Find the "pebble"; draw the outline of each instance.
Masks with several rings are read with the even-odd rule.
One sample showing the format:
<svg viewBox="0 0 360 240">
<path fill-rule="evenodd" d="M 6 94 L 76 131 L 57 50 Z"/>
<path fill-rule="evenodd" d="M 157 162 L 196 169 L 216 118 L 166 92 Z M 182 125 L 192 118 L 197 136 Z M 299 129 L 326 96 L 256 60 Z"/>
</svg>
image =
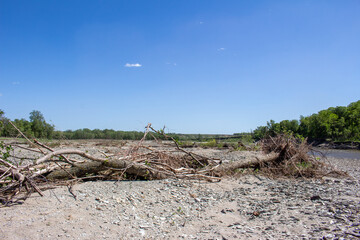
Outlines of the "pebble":
<svg viewBox="0 0 360 240">
<path fill-rule="evenodd" d="M 34 195 L 22 205 L 0 209 L 0 239 L 21 238 L 21 232 L 27 233 L 27 239 L 52 239 L 56 236 L 84 239 L 95 239 L 102 235 L 103 239 L 145 239 L 257 239 L 354 239 L 359 232 L 360 220 L 360 177 L 357 172 L 360 172 L 360 163 L 345 161 L 345 165 L 337 164 L 345 169 L 358 169 L 354 173 L 355 180 L 326 178 L 322 180 L 286 179 L 270 179 L 263 176 L 246 175 L 236 179 L 225 179 L 218 183 L 208 183 L 193 181 L 171 179 L 159 181 L 88 182 L 73 186 L 73 192 L 79 197 L 77 202 L 69 195 L 66 187 L 52 190 L 54 194 L 41 198 Z M 238 152 L 224 155 L 224 151 L 211 151 L 215 156 L 222 156 L 226 160 L 245 159 L 246 154 L 256 154 L 258 153 Z M 48 212 L 45 219 L 39 212 Z M 71 219 L 65 219 L 71 214 Z M 87 235 L 81 235 L 85 231 Z M 54 193 L 60 201 L 55 198 Z"/>
</svg>

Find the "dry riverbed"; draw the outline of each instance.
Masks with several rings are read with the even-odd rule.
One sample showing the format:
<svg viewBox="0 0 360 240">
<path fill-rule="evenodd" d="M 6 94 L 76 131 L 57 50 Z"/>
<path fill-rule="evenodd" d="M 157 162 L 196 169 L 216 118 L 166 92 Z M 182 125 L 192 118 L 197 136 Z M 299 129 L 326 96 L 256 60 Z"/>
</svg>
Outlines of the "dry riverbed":
<svg viewBox="0 0 360 240">
<path fill-rule="evenodd" d="M 102 181 L 81 183 L 72 187 L 75 198 L 65 186 L 45 191 L 45 196 L 41 197 L 34 193 L 24 204 L 0 208 L 0 239 L 358 239 L 360 235 L 360 175 L 360 160 L 355 160 L 331 158 L 327 160 L 339 169 L 348 171 L 352 178 L 345 179 L 327 178 L 315 180 L 271 179 L 258 175 L 245 175 L 235 178 L 227 178 L 217 183 L 184 180 L 138 181 Z M 225 161 L 236 160 L 245 161 L 248 156 L 259 154 L 255 152 L 231 152 L 227 150 L 193 149 L 200 153 L 220 158 Z M 104 152 L 116 154 L 127 149 L 113 144 L 100 145 L 95 142 L 77 142 L 69 145 L 98 154 L 97 148 Z"/>
</svg>

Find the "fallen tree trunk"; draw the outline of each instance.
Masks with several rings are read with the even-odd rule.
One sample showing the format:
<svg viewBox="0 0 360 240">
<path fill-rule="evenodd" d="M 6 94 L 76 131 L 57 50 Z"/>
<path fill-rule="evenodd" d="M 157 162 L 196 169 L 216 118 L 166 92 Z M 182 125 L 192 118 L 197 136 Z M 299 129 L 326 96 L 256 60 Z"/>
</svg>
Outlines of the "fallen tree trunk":
<svg viewBox="0 0 360 240">
<path fill-rule="evenodd" d="M 54 151 L 37 160 L 36 164 L 42 163 L 49 160 L 54 156 L 65 154 L 75 154 L 89 159 L 94 162 L 87 162 L 80 164 L 75 164 L 75 166 L 65 170 L 63 169 L 56 170 L 51 173 L 46 177 L 49 179 L 64 179 L 68 178 L 70 173 L 72 176 L 81 177 L 88 175 L 86 174 L 91 174 L 103 171 L 109 168 L 113 168 L 118 170 L 122 170 L 129 174 L 145 178 L 150 180 L 155 179 L 163 179 L 171 177 L 172 174 L 157 170 L 146 165 L 136 163 L 132 161 L 121 159 L 107 159 L 94 157 L 86 153 L 79 150 L 73 149 L 64 149 L 62 150 Z"/>
<path fill-rule="evenodd" d="M 106 168 L 102 163 L 96 162 L 88 162 L 81 164 L 77 164 L 71 168 L 67 168 L 66 171 L 63 169 L 54 170 L 47 175 L 46 178 L 50 180 L 61 180 L 68 179 L 70 175 L 76 177 L 83 177 L 92 174 L 100 172 L 106 170 Z"/>
<path fill-rule="evenodd" d="M 237 169 L 244 168 L 259 168 L 261 164 L 262 165 L 267 163 L 271 163 L 277 160 L 279 156 L 280 155 L 276 153 L 272 153 L 267 155 L 262 158 L 258 158 L 256 157 L 252 159 L 250 159 L 245 162 L 239 161 L 227 163 L 220 164 L 213 168 L 208 170 L 207 171 L 215 175 L 215 176 L 219 176 L 228 175 L 229 172 L 233 172 Z"/>
</svg>

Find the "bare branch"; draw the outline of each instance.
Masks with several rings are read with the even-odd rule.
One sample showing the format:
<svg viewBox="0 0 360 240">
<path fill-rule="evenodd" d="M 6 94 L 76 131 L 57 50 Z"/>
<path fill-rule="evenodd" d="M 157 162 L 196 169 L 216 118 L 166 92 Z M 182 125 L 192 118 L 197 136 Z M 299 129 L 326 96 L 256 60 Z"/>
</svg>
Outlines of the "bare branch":
<svg viewBox="0 0 360 240">
<path fill-rule="evenodd" d="M 14 123 L 11 123 L 13 122 L 9 120 L 9 122 L 22 136 L 32 145 L 37 148 L 44 154 L 46 153 L 40 149 L 42 148 L 39 148 L 35 145 L 37 144 L 35 144 L 28 139 L 25 134 L 24 134 L 16 127 Z"/>
</svg>

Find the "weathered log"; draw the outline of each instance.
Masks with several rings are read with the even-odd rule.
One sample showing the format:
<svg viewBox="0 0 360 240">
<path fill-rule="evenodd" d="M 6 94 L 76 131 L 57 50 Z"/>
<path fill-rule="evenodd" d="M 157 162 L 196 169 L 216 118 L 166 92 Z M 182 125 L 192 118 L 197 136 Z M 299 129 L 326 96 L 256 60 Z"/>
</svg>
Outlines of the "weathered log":
<svg viewBox="0 0 360 240">
<path fill-rule="evenodd" d="M 76 154 L 92 160 L 94 162 L 88 162 L 80 164 L 75 164 L 75 166 L 70 168 L 65 171 L 63 169 L 54 171 L 47 176 L 48 179 L 63 179 L 68 177 L 69 173 L 74 176 L 78 177 L 82 177 L 87 175 L 103 171 L 109 168 L 113 168 L 117 169 L 122 170 L 129 174 L 142 177 L 148 179 L 162 179 L 169 178 L 172 174 L 167 173 L 154 169 L 149 166 L 122 159 L 107 159 L 94 157 L 83 152 L 79 150 L 73 149 L 65 149 L 52 152 L 37 160 L 37 164 L 50 160 L 54 156 L 64 154 Z"/>
<path fill-rule="evenodd" d="M 66 171 L 62 169 L 58 169 L 53 171 L 46 176 L 48 180 L 64 179 L 68 179 L 70 173 L 72 176 L 79 177 L 83 177 L 89 174 L 92 174 L 100 172 L 105 170 L 106 168 L 102 163 L 98 162 L 85 162 L 87 163 L 80 164 L 76 164 L 76 165 L 72 167 L 67 169 L 67 171 Z"/>
<path fill-rule="evenodd" d="M 255 168 L 260 166 L 260 164 L 264 164 L 276 161 L 276 160 L 279 156 L 280 155 L 276 153 L 272 153 L 260 158 L 256 157 L 252 159 L 247 160 L 246 162 L 240 161 L 233 162 L 220 164 L 213 168 L 208 170 L 207 171 L 212 173 L 217 176 L 222 176 L 229 172 L 234 171 L 237 169 L 242 168 L 251 168 L 251 167 Z"/>
</svg>

